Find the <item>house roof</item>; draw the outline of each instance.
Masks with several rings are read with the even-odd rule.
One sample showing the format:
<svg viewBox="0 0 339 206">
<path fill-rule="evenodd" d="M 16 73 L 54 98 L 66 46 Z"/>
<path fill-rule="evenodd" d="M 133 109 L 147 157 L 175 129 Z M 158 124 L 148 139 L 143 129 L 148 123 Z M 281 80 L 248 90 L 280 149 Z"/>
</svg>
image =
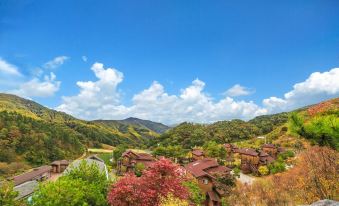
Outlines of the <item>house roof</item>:
<svg viewBox="0 0 339 206">
<path fill-rule="evenodd" d="M 69 165 L 69 161 L 65 160 L 59 160 L 52 162 L 51 165 Z"/>
<path fill-rule="evenodd" d="M 13 177 L 13 181 L 15 186 L 19 185 L 32 180 L 36 179 L 36 178 L 44 173 L 51 171 L 52 167 L 50 166 L 44 165 L 46 166 L 37 167 L 39 168 L 34 168 L 32 171 Z"/>
<path fill-rule="evenodd" d="M 192 154 L 197 156 L 201 156 L 204 155 L 204 151 L 200 149 L 193 149 Z"/>
<path fill-rule="evenodd" d="M 128 157 L 132 154 L 134 154 L 136 157 L 136 159 L 141 160 L 153 161 L 154 159 L 154 158 L 151 154 L 145 153 L 138 153 L 132 151 L 132 150 L 128 150 L 126 151 L 121 155 L 124 156 L 128 156 Z"/>
<path fill-rule="evenodd" d="M 230 169 L 224 166 L 220 166 L 216 160 L 211 158 L 203 158 L 205 159 L 195 161 L 190 163 L 185 166 L 185 169 L 189 172 L 194 176 L 196 177 L 209 176 L 213 176 L 214 174 L 221 173 L 229 172 L 231 170 Z"/>
<path fill-rule="evenodd" d="M 14 187 L 14 191 L 17 191 L 18 193 L 18 197 L 17 195 L 16 199 L 21 199 L 30 196 L 34 191 L 34 190 L 38 188 L 38 182 L 35 180 L 31 181 L 29 181 L 22 184 Z"/>
<path fill-rule="evenodd" d="M 262 145 L 262 148 L 275 148 L 275 145 L 273 144 L 266 144 Z"/>
<path fill-rule="evenodd" d="M 270 155 L 263 151 L 260 151 L 259 156 L 261 157 L 265 157 Z"/>
<path fill-rule="evenodd" d="M 258 156 L 258 154 L 255 149 L 249 148 L 243 148 L 241 149 L 237 149 L 237 152 L 241 154 L 253 156 Z"/>
</svg>

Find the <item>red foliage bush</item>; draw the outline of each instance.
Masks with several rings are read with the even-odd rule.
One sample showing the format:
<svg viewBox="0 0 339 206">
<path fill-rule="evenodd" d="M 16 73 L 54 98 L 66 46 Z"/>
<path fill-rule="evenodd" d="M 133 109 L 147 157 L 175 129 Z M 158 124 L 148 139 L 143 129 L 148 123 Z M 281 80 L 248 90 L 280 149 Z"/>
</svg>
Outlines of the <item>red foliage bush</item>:
<svg viewBox="0 0 339 206">
<path fill-rule="evenodd" d="M 119 180 L 116 184 L 112 185 L 108 195 L 108 201 L 110 205 L 119 206 L 155 206 L 159 205 L 160 199 L 161 197 L 165 197 L 171 193 L 175 197 L 182 199 L 188 199 L 189 193 L 182 183 L 186 178 L 181 174 L 178 166 L 174 164 L 170 161 L 166 159 L 163 159 L 158 161 L 151 165 L 148 169 L 144 171 L 142 176 L 138 178 L 133 174 L 129 174 Z"/>
</svg>

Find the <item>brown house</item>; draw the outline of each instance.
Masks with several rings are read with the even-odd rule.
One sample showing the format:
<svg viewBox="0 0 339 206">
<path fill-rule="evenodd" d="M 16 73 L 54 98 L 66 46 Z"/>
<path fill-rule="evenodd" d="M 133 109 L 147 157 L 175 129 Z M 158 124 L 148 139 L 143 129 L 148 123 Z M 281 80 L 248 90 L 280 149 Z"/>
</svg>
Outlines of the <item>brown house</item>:
<svg viewBox="0 0 339 206">
<path fill-rule="evenodd" d="M 260 166 L 265 165 L 271 164 L 274 160 L 274 158 L 270 156 L 270 155 L 263 151 L 260 151 L 259 156 L 259 164 Z"/>
<path fill-rule="evenodd" d="M 69 163 L 67 160 L 57 160 L 59 161 L 55 161 L 51 163 L 52 168 L 52 172 L 55 173 L 61 173 L 68 167 Z"/>
<path fill-rule="evenodd" d="M 212 158 L 203 158 L 205 159 L 198 160 L 190 163 L 185 166 L 186 171 L 188 172 L 194 177 L 198 180 L 198 183 L 201 190 L 205 193 L 206 197 L 205 205 L 208 206 L 220 206 L 221 204 L 221 195 L 218 191 L 215 184 L 217 177 L 225 176 L 230 175 L 230 171 L 231 171 L 228 167 L 222 166 L 220 166 L 216 160 Z"/>
<path fill-rule="evenodd" d="M 192 157 L 193 161 L 200 160 L 205 158 L 204 151 L 200 149 L 194 148 L 192 151 Z"/>
<path fill-rule="evenodd" d="M 273 144 L 265 144 L 263 145 L 262 146 L 262 150 L 270 155 L 275 158 L 276 158 L 278 152 L 278 148 Z"/>
<path fill-rule="evenodd" d="M 228 143 L 224 144 L 224 146 L 225 150 L 226 148 L 227 153 L 237 153 L 238 149 L 238 147 L 236 145 Z"/>
<path fill-rule="evenodd" d="M 12 179 L 14 183 L 15 186 L 22 184 L 26 182 L 36 180 L 36 181 L 40 181 L 47 180 L 50 176 L 51 170 L 51 166 L 49 166 L 45 165 L 47 166 L 43 166 L 36 168 L 35 167 L 32 171 L 13 177 Z"/>
<path fill-rule="evenodd" d="M 250 148 L 247 148 L 243 149 L 238 149 L 238 151 L 236 151 L 240 154 L 241 160 L 241 165 L 240 167 L 243 173 L 249 173 L 253 172 L 256 173 L 259 165 L 259 153 L 255 150 Z"/>
<path fill-rule="evenodd" d="M 34 191 L 38 186 L 38 182 L 40 182 L 49 179 L 51 174 L 51 166 L 42 166 L 20 175 L 14 177 L 9 180 L 12 180 L 14 184 L 14 190 L 18 192 L 18 196 L 17 199 L 22 199 L 31 196 Z"/>
<path fill-rule="evenodd" d="M 135 166 L 139 163 L 143 164 L 146 168 L 150 166 L 155 160 L 155 159 L 152 155 L 145 153 L 137 153 L 131 150 L 128 150 L 122 154 L 122 158 L 118 163 L 118 172 L 119 174 L 123 174 L 129 172 L 134 172 Z"/>
</svg>

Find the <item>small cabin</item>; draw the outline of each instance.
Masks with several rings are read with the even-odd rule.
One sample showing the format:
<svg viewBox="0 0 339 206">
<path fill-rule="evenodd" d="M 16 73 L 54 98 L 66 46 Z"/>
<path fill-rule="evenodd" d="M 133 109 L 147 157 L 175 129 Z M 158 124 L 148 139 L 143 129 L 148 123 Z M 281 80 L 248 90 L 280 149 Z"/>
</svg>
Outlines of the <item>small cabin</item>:
<svg viewBox="0 0 339 206">
<path fill-rule="evenodd" d="M 244 148 L 246 149 L 238 149 L 238 153 L 240 154 L 241 158 L 241 169 L 246 175 L 246 173 L 257 172 L 258 167 L 260 159 L 259 160 L 259 155 L 257 151 L 253 149 L 249 148 Z"/>
<path fill-rule="evenodd" d="M 138 163 L 143 164 L 146 168 L 150 166 L 155 160 L 155 159 L 151 154 L 143 153 L 138 153 L 131 150 L 128 150 L 122 154 L 122 158 L 120 162 L 119 160 L 118 167 L 118 171 L 120 174 L 128 172 L 134 172 L 135 167 Z"/>
<path fill-rule="evenodd" d="M 222 194 L 220 194 L 216 188 L 215 181 L 216 178 L 219 177 L 230 175 L 230 171 L 232 170 L 227 167 L 219 165 L 217 161 L 215 159 L 211 158 L 204 158 L 190 163 L 185 166 L 186 171 L 198 180 L 198 185 L 201 190 L 206 196 L 206 198 L 205 205 L 210 206 L 221 205 L 221 198 Z"/>
<path fill-rule="evenodd" d="M 69 164 L 69 161 L 65 160 L 57 160 L 59 161 L 55 161 L 51 163 L 52 171 L 54 173 L 63 173 L 61 172 L 65 171 Z"/>
<path fill-rule="evenodd" d="M 49 166 L 45 165 L 37 168 L 35 168 L 30 171 L 14 177 L 9 179 L 9 180 L 13 181 L 14 185 L 14 190 L 18 192 L 18 197 L 15 199 L 22 199 L 30 197 L 33 193 L 38 187 L 38 183 L 47 180 L 51 177 L 51 170 L 52 170 L 51 166 Z"/>
<path fill-rule="evenodd" d="M 205 158 L 204 151 L 201 149 L 194 148 L 192 151 L 192 159 L 195 161 L 200 160 Z"/>
<path fill-rule="evenodd" d="M 263 145 L 262 146 L 262 150 L 270 155 L 275 158 L 276 157 L 278 152 L 278 148 L 273 144 L 265 144 Z"/>
</svg>

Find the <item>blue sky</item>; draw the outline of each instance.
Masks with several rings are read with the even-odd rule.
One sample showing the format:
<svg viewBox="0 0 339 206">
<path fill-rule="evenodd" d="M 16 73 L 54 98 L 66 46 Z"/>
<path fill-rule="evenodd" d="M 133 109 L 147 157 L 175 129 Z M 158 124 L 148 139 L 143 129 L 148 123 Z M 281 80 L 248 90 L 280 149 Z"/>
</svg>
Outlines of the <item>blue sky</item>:
<svg viewBox="0 0 339 206">
<path fill-rule="evenodd" d="M 134 116 L 170 123 L 185 121 L 207 122 L 235 118 L 249 119 L 256 115 L 284 111 L 325 99 L 339 96 L 338 84 L 339 80 L 338 71 L 333 69 L 339 66 L 339 2 L 323 0 L 319 1 L 206 1 L 188 0 L 100 1 L 19 1 L 1 0 L 0 5 L 0 59 L 0 91 L 15 94 L 32 99 L 46 106 L 64 111 L 84 119 L 112 119 Z M 98 83 L 99 78 L 95 76 L 94 67 L 103 72 L 111 68 L 115 69 L 105 75 L 113 74 L 113 84 Z M 82 100 L 77 82 L 95 82 L 95 95 L 86 93 L 90 89 L 86 87 L 83 95 L 90 95 Z M 185 91 L 196 92 L 190 99 L 185 99 L 183 95 Z M 8 74 L 9 67 L 18 71 L 20 75 Z M 292 88 L 295 84 L 305 82 L 300 88 Z M 55 60 L 53 66 L 46 66 L 46 62 Z M 316 72 L 320 73 L 311 79 L 311 74 Z M 94 66 L 96 62 L 104 64 L 102 68 L 98 65 Z M 152 94 L 159 94 L 145 102 Z M 293 97 L 286 96 L 291 91 Z M 314 84 L 318 90 L 314 92 Z M 144 93 L 148 88 L 150 93 Z M 329 82 L 334 84 L 323 84 Z"/>
</svg>

